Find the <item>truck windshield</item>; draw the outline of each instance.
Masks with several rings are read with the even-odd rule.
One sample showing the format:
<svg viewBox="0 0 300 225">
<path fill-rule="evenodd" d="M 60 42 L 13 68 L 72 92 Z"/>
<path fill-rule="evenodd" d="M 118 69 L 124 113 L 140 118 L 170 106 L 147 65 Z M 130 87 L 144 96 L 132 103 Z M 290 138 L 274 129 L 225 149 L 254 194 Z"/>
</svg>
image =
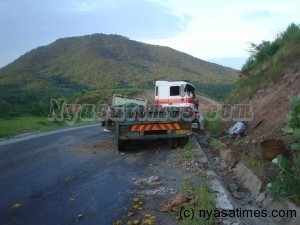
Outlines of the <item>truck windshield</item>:
<svg viewBox="0 0 300 225">
<path fill-rule="evenodd" d="M 192 86 L 188 84 L 186 86 L 186 92 L 188 97 L 194 98 L 195 97 L 195 93 L 194 92 L 195 88 Z"/>
</svg>

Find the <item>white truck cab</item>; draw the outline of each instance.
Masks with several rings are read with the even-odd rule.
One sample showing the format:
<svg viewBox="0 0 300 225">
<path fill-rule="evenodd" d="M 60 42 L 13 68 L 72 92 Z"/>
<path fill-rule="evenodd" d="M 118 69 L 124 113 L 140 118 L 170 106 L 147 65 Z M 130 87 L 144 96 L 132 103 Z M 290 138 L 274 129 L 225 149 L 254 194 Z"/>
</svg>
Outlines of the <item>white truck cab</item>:
<svg viewBox="0 0 300 225">
<path fill-rule="evenodd" d="M 198 107 L 197 100 L 195 96 L 195 87 L 191 84 L 187 82 L 183 81 L 156 81 L 155 88 L 155 104 L 160 105 L 164 107 L 176 106 L 177 107 L 191 107 L 191 108 L 196 110 Z"/>
</svg>

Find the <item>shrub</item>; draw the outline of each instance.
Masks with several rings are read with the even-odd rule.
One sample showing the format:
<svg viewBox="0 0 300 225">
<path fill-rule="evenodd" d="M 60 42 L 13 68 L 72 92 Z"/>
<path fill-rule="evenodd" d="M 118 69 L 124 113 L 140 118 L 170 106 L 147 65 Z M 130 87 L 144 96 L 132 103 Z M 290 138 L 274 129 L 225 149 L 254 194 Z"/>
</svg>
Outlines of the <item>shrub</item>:
<svg viewBox="0 0 300 225">
<path fill-rule="evenodd" d="M 271 196 L 273 200 L 276 200 L 281 198 L 286 197 L 292 200 L 298 204 L 300 204 L 300 191 L 299 193 L 300 187 L 300 169 L 299 171 L 300 165 L 300 156 L 298 153 L 297 155 L 292 162 L 289 162 L 286 158 L 281 155 L 276 158 L 276 159 L 272 161 L 277 164 L 279 164 L 278 165 L 280 169 L 280 178 L 276 180 L 269 185 L 269 187 L 271 191 Z"/>
<path fill-rule="evenodd" d="M 289 160 L 280 155 L 272 162 L 278 164 L 280 171 L 280 177 L 269 185 L 271 191 L 271 195 L 273 199 L 280 199 L 278 198 L 286 197 L 300 204 L 300 151 L 300 95 L 290 97 L 290 110 L 287 117 L 287 123 L 283 130 L 293 136 L 294 142 L 291 146 L 293 153 L 292 158 Z"/>
<path fill-rule="evenodd" d="M 205 127 L 214 135 L 218 134 L 221 129 L 222 122 L 218 113 L 214 112 L 210 112 L 206 113 L 204 121 Z"/>
</svg>

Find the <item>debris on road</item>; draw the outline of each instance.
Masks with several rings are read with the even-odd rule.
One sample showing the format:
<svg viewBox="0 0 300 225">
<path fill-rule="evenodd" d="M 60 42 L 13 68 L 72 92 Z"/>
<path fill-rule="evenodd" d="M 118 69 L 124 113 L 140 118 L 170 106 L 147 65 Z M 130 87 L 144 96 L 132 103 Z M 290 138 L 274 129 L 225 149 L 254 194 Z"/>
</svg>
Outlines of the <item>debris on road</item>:
<svg viewBox="0 0 300 225">
<path fill-rule="evenodd" d="M 143 210 L 142 206 L 143 204 L 143 202 L 141 198 L 134 198 L 134 201 L 133 208 L 131 209 L 136 210 Z"/>
<path fill-rule="evenodd" d="M 168 201 L 163 202 L 158 206 L 158 210 L 162 212 L 166 212 L 180 208 L 186 206 L 195 204 L 199 198 L 194 194 L 187 195 L 185 194 L 180 193 Z"/>
<path fill-rule="evenodd" d="M 112 224 L 115 225 L 122 225 L 123 224 L 122 221 L 118 220 L 117 220 Z"/>
<path fill-rule="evenodd" d="M 13 205 L 12 204 L 11 208 L 14 209 L 21 207 L 23 205 L 21 203 L 17 203 Z"/>
<path fill-rule="evenodd" d="M 156 220 L 156 216 L 150 214 L 146 214 L 143 219 L 142 224 L 143 225 L 154 225 Z"/>
<path fill-rule="evenodd" d="M 83 219 L 84 215 L 80 213 L 80 214 L 77 215 L 78 220 L 79 219 Z"/>
<path fill-rule="evenodd" d="M 151 183 L 159 181 L 159 177 L 157 176 L 152 176 L 148 178 L 148 182 Z"/>
<path fill-rule="evenodd" d="M 155 175 L 156 176 L 152 176 L 146 179 L 142 178 L 134 178 L 133 180 L 135 185 L 142 186 L 144 186 L 146 184 L 156 185 L 160 185 L 162 183 L 159 178 L 159 177 Z"/>
</svg>

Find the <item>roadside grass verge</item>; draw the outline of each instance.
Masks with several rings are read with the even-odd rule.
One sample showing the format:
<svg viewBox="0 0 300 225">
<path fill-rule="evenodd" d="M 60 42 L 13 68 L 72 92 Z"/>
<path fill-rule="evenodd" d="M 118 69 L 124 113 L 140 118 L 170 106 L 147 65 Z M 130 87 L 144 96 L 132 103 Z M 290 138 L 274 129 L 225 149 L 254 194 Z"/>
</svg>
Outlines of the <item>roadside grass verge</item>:
<svg viewBox="0 0 300 225">
<path fill-rule="evenodd" d="M 186 194 L 192 194 L 196 195 L 197 199 L 197 201 L 194 205 L 190 206 L 187 206 L 186 209 L 190 212 L 194 211 L 194 215 L 193 218 L 187 217 L 189 218 L 183 218 L 183 220 L 180 220 L 179 224 L 182 225 L 211 225 L 215 224 L 214 212 L 215 206 L 215 201 L 214 197 L 209 188 L 209 186 L 207 183 L 193 184 L 189 183 L 188 181 L 184 181 L 184 182 L 181 187 L 182 191 Z"/>
<path fill-rule="evenodd" d="M 178 148 L 175 150 L 179 152 L 179 157 L 181 160 L 186 159 L 190 159 L 192 160 L 196 158 L 198 154 L 198 150 L 195 150 L 195 146 L 194 145 L 191 141 L 192 140 L 189 140 L 186 145 L 182 148 Z"/>
<path fill-rule="evenodd" d="M 31 116 L 23 116 L 21 117 L 12 117 L 0 118 L 0 138 L 5 138 L 14 136 L 20 134 L 25 133 L 42 131 L 46 131 L 64 128 L 66 127 L 70 127 L 66 122 L 62 121 L 61 122 L 55 121 L 57 122 L 48 121 L 47 117 Z M 90 124 L 91 122 L 90 123 L 79 121 L 77 121 L 73 126 L 86 124 Z"/>
</svg>

